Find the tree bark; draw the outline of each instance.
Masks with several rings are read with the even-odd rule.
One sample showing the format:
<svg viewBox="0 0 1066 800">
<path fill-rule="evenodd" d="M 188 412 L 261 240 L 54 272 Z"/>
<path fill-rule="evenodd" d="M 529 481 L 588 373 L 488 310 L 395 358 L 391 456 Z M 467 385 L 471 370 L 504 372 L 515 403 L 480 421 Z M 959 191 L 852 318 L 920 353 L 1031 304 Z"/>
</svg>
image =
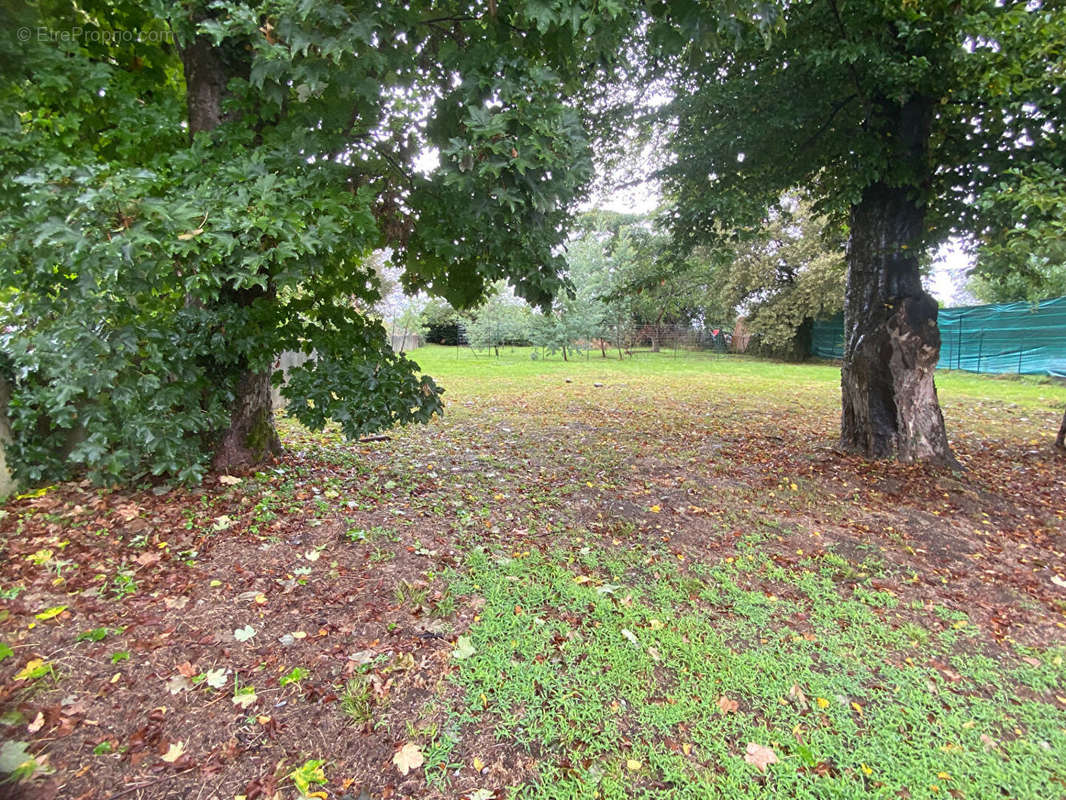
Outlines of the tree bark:
<svg viewBox="0 0 1066 800">
<path fill-rule="evenodd" d="M 271 371 L 255 372 L 246 366 L 238 371 L 234 402 L 229 426 L 218 438 L 212 461 L 213 470 L 225 473 L 256 465 L 281 451 L 281 445 L 274 423 L 271 388 Z M 248 67 L 246 52 L 234 43 L 216 45 L 204 37 L 197 37 L 180 50 L 186 82 L 186 95 L 190 141 L 196 133 L 213 130 L 225 121 L 223 106 L 229 79 L 247 75 Z M 246 291 L 223 291 L 224 300 L 246 306 L 256 299 L 257 294 Z"/>
<path fill-rule="evenodd" d="M 1066 449 L 1066 413 L 1064 413 L 1063 420 L 1056 438 L 1055 445 L 1061 449 Z"/>
<path fill-rule="evenodd" d="M 918 259 L 925 218 L 925 206 L 920 180 L 908 180 L 900 187 L 877 181 L 866 188 L 851 212 L 851 232 L 847 253 L 848 276 L 845 304 L 845 350 L 842 373 L 841 447 L 871 458 L 896 458 L 903 462 L 925 461 L 958 468 L 949 445 L 934 382 L 940 347 L 936 301 L 922 290 Z M 882 119 L 897 144 L 898 157 L 909 160 L 911 175 L 924 175 L 931 105 L 919 98 L 884 114 Z"/>
<path fill-rule="evenodd" d="M 225 432 L 216 448 L 212 463 L 212 468 L 219 472 L 226 472 L 263 463 L 270 456 L 279 454 L 282 448 L 274 423 L 271 393 L 271 372 L 253 372 L 246 369 L 239 379 L 229 428 Z"/>
</svg>

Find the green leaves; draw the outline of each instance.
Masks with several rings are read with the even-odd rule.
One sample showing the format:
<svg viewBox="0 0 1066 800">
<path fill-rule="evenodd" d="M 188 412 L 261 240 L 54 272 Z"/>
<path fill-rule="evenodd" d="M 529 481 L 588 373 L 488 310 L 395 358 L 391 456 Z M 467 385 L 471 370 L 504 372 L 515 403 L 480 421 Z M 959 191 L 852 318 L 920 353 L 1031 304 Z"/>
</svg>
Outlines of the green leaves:
<svg viewBox="0 0 1066 800">
<path fill-rule="evenodd" d="M 563 94 L 613 62 L 632 21 L 621 3 L 530 4 L 500 11 L 500 19 L 462 18 L 443 26 L 434 3 L 386 4 L 363 8 L 333 1 L 215 4 L 207 20 L 191 9 L 120 1 L 94 9 L 94 28 L 171 31 L 186 46 L 196 38 L 231 68 L 217 126 L 198 124 L 189 142 L 187 47 L 174 48 L 164 36 L 129 44 L 101 37 L 87 44 L 32 42 L 0 88 L 0 118 L 17 120 L 17 130 L 0 145 L 0 285 L 19 289 L 0 304 L 0 368 L 13 387 L 10 414 L 14 441 L 6 453 L 18 477 L 30 482 L 85 473 L 99 484 L 165 474 L 190 483 L 199 480 L 229 423 L 242 371 L 266 372 L 285 349 L 317 354 L 314 362 L 296 371 L 285 393 L 296 416 L 314 428 L 335 420 L 350 437 L 428 418 L 441 411 L 440 390 L 411 362 L 391 354 L 377 325 L 365 316 L 378 294 L 367 256 L 374 248 L 391 247 L 406 287 L 449 298 L 457 307 L 476 304 L 495 280 L 509 280 L 520 296 L 545 306 L 563 285 L 559 252 L 573 205 L 594 173 L 581 113 Z M 421 152 L 440 151 L 440 166 L 426 173 L 416 167 Z"/>
</svg>

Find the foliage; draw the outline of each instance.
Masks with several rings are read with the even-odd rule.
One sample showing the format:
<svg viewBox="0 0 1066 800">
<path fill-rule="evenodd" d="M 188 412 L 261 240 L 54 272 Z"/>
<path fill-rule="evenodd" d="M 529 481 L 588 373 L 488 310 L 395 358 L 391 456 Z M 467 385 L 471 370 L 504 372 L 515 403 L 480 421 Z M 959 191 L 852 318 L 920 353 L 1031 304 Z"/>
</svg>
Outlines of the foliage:
<svg viewBox="0 0 1066 800">
<path fill-rule="evenodd" d="M 28 7 L 3 27 L 0 119 L 8 131 L 0 144 L 0 284 L 11 288 L 2 299 L 4 371 L 14 387 L 10 410 L 15 440 L 7 454 L 18 475 L 30 481 L 85 470 L 98 482 L 151 474 L 197 480 L 230 420 L 243 374 L 268 372 L 278 351 L 299 350 L 317 356 L 289 374 L 289 412 L 314 428 L 334 419 L 351 436 L 428 418 L 440 409 L 440 392 L 408 359 L 391 353 L 383 328 L 360 312 L 378 300 L 370 251 L 391 245 L 407 291 L 427 290 L 461 307 L 476 302 L 494 281 L 507 278 L 521 297 L 544 305 L 560 287 L 558 247 L 575 199 L 593 172 L 581 113 L 561 98 L 585 84 L 590 62 L 606 77 L 628 19 L 621 5 L 581 2 L 555 8 L 536 3 L 442 14 L 436 3 L 382 4 L 330 0 L 175 4 L 93 0 L 78 5 L 53 1 Z M 204 51 L 223 66 L 221 124 L 188 138 L 188 71 Z M 439 151 L 440 165 L 426 175 L 413 167 L 421 150 Z M 17 29 L 81 33 L 13 40 Z"/>
<path fill-rule="evenodd" d="M 657 347 L 663 325 L 703 323 L 720 316 L 711 291 L 712 275 L 701 253 L 678 262 L 666 258 L 669 238 L 656 228 L 654 220 L 644 215 L 628 215 L 599 210 L 585 214 L 579 221 L 580 237 L 571 245 L 570 272 L 578 286 L 579 297 L 584 286 L 585 303 L 591 306 L 593 323 L 602 337 L 620 346 L 636 328 L 651 328 L 653 348 Z"/>
<path fill-rule="evenodd" d="M 977 261 L 971 276 L 970 289 L 984 302 L 1034 301 L 1066 295 L 1066 175 L 1048 165 L 1033 165 L 1025 175 L 1016 170 L 1009 171 L 993 189 L 980 200 L 994 215 L 999 227 L 999 237 L 985 236 L 976 251 Z"/>
<path fill-rule="evenodd" d="M 508 343 L 527 343 L 531 337 L 530 309 L 527 305 L 510 293 L 501 282 L 496 285 L 488 300 L 476 310 L 465 324 L 468 343 L 475 348 L 491 348 L 498 354 L 499 347 Z"/>
<path fill-rule="evenodd" d="M 662 172 L 674 204 L 666 216 L 680 246 L 687 247 L 754 232 L 782 192 L 800 185 L 812 196 L 815 212 L 839 221 L 869 185 L 912 186 L 928 206 L 922 240 L 931 245 L 950 233 L 983 232 L 994 208 L 1001 214 L 1000 235 L 1020 219 L 995 201 L 995 191 L 1008 191 L 1009 174 L 1030 175 L 1061 169 L 1060 129 L 1044 122 L 1061 117 L 1062 96 L 1055 88 L 1062 70 L 1061 60 L 1051 56 L 1066 38 L 1066 18 L 1041 4 L 938 1 L 933 3 L 873 3 L 790 4 L 781 8 L 783 29 L 768 37 L 755 26 L 739 26 L 725 58 L 702 52 L 697 42 L 669 39 L 684 58 L 676 60 L 675 93 L 662 115 L 678 123 L 670 145 L 677 159 Z M 884 115 L 914 99 L 930 103 L 928 174 L 912 174 L 915 165 L 899 155 L 903 143 L 879 128 Z M 656 24 L 671 31 L 683 26 L 683 21 L 665 15 Z"/>
<path fill-rule="evenodd" d="M 772 211 L 765 225 L 755 237 L 737 245 L 731 255 L 715 272 L 714 291 L 722 306 L 745 318 L 745 324 L 763 345 L 775 351 L 787 351 L 792 349 L 801 328 L 808 320 L 840 312 L 843 308 L 845 271 L 842 235 L 827 228 L 826 221 L 813 215 L 805 202 L 787 197 L 782 205 Z"/>
</svg>

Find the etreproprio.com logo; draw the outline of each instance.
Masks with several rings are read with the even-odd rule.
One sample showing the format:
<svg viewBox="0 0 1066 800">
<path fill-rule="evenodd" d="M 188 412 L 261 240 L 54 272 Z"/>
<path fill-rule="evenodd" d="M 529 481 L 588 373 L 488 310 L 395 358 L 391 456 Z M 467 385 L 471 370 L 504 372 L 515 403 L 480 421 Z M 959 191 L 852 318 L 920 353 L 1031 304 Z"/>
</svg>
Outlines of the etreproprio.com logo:
<svg viewBox="0 0 1066 800">
<path fill-rule="evenodd" d="M 20 42 L 79 43 L 101 43 L 108 44 L 131 43 L 174 43 L 174 33 L 169 30 L 113 30 L 75 27 L 67 29 L 54 29 L 43 27 L 22 27 L 17 30 L 17 37 Z"/>
</svg>

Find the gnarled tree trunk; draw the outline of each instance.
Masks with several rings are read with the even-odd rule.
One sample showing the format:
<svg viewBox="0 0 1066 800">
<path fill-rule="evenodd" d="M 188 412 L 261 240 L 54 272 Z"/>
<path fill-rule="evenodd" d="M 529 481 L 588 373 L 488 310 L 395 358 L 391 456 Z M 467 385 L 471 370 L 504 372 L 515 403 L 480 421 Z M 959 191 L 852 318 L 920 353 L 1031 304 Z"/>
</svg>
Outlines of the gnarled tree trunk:
<svg viewBox="0 0 1066 800">
<path fill-rule="evenodd" d="M 235 389 L 235 399 L 229 427 L 220 435 L 212 461 L 212 468 L 219 472 L 229 472 L 261 463 L 269 456 L 281 452 L 281 445 L 274 423 L 271 390 L 271 372 L 257 372 L 247 368 L 240 371 Z M 229 80 L 234 77 L 247 76 L 248 69 L 247 52 L 232 43 L 223 46 L 215 45 L 207 37 L 198 37 L 181 49 L 186 85 L 190 140 L 199 132 L 212 130 L 225 121 L 223 106 Z M 221 294 L 230 302 L 245 306 L 254 301 L 257 293 L 246 291 L 225 291 Z"/>
<path fill-rule="evenodd" d="M 845 349 L 842 373 L 842 409 L 841 442 L 843 449 L 874 458 L 896 458 L 903 462 L 924 461 L 958 467 L 950 449 L 934 383 L 941 342 L 937 322 L 937 303 L 921 287 L 918 257 L 925 218 L 924 199 L 916 181 L 900 181 L 910 185 L 892 186 L 878 181 L 867 187 L 851 214 L 851 231 L 847 254 L 848 276 L 845 307 Z M 882 106 L 882 121 L 916 175 L 924 175 L 931 105 L 916 99 L 901 107 Z"/>
<path fill-rule="evenodd" d="M 1066 413 L 1064 413 L 1063 420 L 1056 438 L 1055 445 L 1061 449 L 1066 449 Z"/>
</svg>

